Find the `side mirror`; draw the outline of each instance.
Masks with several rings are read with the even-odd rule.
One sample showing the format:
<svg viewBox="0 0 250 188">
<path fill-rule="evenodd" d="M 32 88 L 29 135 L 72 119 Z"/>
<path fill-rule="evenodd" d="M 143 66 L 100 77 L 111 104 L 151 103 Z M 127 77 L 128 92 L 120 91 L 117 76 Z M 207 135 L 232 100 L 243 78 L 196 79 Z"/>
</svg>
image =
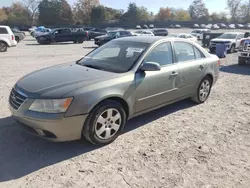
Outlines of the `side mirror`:
<svg viewBox="0 0 250 188">
<path fill-rule="evenodd" d="M 58 34 L 58 31 L 56 31 L 55 30 L 54 35 Z"/>
<path fill-rule="evenodd" d="M 143 64 L 140 69 L 140 70 L 145 71 L 160 71 L 161 69 L 160 65 L 158 64 L 160 63 L 152 62 L 147 62 L 143 63 Z"/>
</svg>

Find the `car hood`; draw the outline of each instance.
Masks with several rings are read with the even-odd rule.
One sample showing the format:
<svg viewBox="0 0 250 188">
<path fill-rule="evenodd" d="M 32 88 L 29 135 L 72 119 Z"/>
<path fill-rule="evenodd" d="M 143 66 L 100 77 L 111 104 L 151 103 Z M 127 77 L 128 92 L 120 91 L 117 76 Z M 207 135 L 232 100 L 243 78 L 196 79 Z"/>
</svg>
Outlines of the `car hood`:
<svg viewBox="0 0 250 188">
<path fill-rule="evenodd" d="M 59 98 L 67 93 L 72 91 L 94 83 L 100 82 L 104 80 L 112 79 L 113 77 L 117 77 L 117 73 L 108 72 L 94 69 L 79 65 L 75 63 L 67 63 L 69 64 L 64 64 L 43 69 L 29 74 L 20 79 L 16 84 L 16 89 L 25 94 L 30 98 Z"/>
<path fill-rule="evenodd" d="M 214 38 L 216 39 L 212 39 L 211 42 L 233 42 L 236 40 L 234 39 L 226 39 Z"/>
</svg>

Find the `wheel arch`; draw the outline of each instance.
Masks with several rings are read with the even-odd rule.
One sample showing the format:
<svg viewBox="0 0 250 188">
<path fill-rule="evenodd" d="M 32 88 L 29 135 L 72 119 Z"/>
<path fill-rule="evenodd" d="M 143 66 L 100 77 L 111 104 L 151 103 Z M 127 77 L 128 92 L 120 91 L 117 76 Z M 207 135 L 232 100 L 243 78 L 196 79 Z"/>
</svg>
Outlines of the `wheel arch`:
<svg viewBox="0 0 250 188">
<path fill-rule="evenodd" d="M 97 106 L 106 101 L 111 100 L 115 101 L 121 104 L 125 111 L 127 119 L 129 117 L 130 113 L 128 102 L 120 96 L 108 96 L 102 99 L 94 105 L 92 106 L 90 112 Z"/>
</svg>

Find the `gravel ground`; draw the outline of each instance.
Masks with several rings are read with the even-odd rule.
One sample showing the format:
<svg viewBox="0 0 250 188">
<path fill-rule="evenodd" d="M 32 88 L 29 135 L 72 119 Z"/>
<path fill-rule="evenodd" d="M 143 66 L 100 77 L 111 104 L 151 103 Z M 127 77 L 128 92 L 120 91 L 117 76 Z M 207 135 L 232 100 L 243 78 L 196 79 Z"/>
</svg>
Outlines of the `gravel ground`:
<svg viewBox="0 0 250 188">
<path fill-rule="evenodd" d="M 155 188 L 181 188 L 250 188 L 250 71 L 250 67 L 238 67 L 237 62 L 237 55 L 231 55 L 222 61 L 222 65 L 220 78 L 214 88 L 208 101 L 201 105 L 195 105 L 187 100 L 171 105 L 145 115 L 133 119 L 128 123 L 124 132 L 114 143 L 104 147 L 97 147 L 83 141 L 79 141 L 63 143 L 54 143 L 29 135 L 18 127 L 10 116 L 8 108 L 8 95 L 14 83 L 21 77 L 28 73 L 41 68 L 75 60 L 92 50 L 93 42 L 89 42 L 82 44 L 64 44 L 45 46 L 37 45 L 35 41 L 29 37 L 6 53 L 0 53 L 0 129 L 0 188 L 42 188 L 46 187 L 53 188 L 81 188 L 85 187 L 96 188 Z M 178 30 L 182 33 L 187 31 Z"/>
</svg>

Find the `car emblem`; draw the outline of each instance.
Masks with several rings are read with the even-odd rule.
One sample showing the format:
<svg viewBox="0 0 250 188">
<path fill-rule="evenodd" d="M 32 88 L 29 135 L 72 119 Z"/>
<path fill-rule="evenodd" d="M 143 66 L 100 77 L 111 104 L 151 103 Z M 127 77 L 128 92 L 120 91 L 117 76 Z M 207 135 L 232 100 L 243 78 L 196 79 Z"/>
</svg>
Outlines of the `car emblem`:
<svg viewBox="0 0 250 188">
<path fill-rule="evenodd" d="M 16 100 L 16 96 L 13 95 L 11 96 L 12 100 L 16 101 L 14 100 Z"/>
</svg>

